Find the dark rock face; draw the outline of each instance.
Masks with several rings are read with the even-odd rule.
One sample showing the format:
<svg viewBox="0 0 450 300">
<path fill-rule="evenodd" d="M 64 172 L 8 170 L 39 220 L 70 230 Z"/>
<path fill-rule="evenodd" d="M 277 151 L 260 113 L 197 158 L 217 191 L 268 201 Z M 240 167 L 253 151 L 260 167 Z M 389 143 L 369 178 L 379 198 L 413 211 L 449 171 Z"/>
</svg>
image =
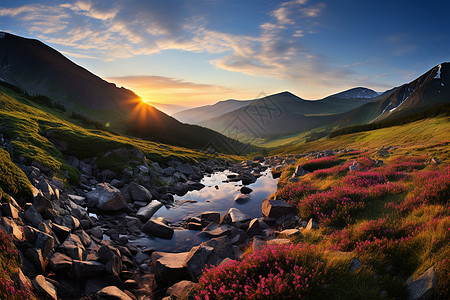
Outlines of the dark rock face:
<svg viewBox="0 0 450 300">
<path fill-rule="evenodd" d="M 409 295 L 407 300 L 426 300 L 433 299 L 434 289 L 436 285 L 436 274 L 434 268 L 435 267 L 431 267 L 415 280 L 409 282 L 407 288 Z"/>
<path fill-rule="evenodd" d="M 137 201 L 150 202 L 152 199 L 152 194 L 144 187 L 132 181 L 128 187 L 128 191 L 132 202 Z"/>
</svg>

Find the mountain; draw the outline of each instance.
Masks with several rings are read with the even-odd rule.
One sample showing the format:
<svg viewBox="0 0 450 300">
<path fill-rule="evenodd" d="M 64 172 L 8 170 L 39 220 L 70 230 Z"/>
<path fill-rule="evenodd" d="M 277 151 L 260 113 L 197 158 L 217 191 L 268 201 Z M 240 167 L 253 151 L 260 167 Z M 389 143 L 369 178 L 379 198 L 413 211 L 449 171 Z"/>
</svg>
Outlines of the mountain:
<svg viewBox="0 0 450 300">
<path fill-rule="evenodd" d="M 220 101 L 212 105 L 207 105 L 189 109 L 178 112 L 173 115 L 176 119 L 182 122 L 193 124 L 199 124 L 202 122 L 212 118 L 218 117 L 221 115 L 243 107 L 255 100 L 238 100 L 230 99 L 228 100 Z"/>
<path fill-rule="evenodd" d="M 188 107 L 180 105 L 170 104 L 161 103 L 149 101 L 144 101 L 148 104 L 171 116 L 174 115 L 174 114 L 185 110 L 189 108 Z"/>
<path fill-rule="evenodd" d="M 434 67 L 416 79 L 408 83 L 390 90 L 377 97 L 371 102 L 361 106 L 342 115 L 340 119 L 334 124 L 335 128 L 358 124 L 362 124 L 397 118 L 422 111 L 450 101 L 450 63 L 443 63 Z"/>
<path fill-rule="evenodd" d="M 239 121 L 241 129 L 246 131 L 248 135 L 260 138 L 276 137 L 323 126 L 337 121 L 340 117 L 338 114 L 349 111 L 364 104 L 371 102 L 374 98 L 368 98 L 369 95 L 379 95 L 372 90 L 361 88 L 356 88 L 315 101 L 309 100 L 305 100 L 287 91 L 250 101 L 247 105 L 237 109 L 203 121 L 196 121 L 201 125 L 229 135 L 229 128 Z M 364 94 L 365 98 L 353 98 Z"/>
<path fill-rule="evenodd" d="M 376 92 L 370 89 L 362 87 L 356 87 L 358 88 L 353 88 L 333 95 L 328 97 L 345 98 L 353 99 L 356 98 L 373 98 L 378 96 L 379 94 Z"/>
<path fill-rule="evenodd" d="M 7 83 L 17 86 L 32 95 L 38 94 L 47 96 L 70 111 L 75 112 L 107 125 L 113 130 L 160 142 L 197 149 L 206 149 L 213 145 L 218 150 L 232 152 L 244 145 L 206 128 L 182 123 L 151 106 L 142 102 L 141 98 L 129 89 L 115 87 L 117 86 L 104 80 L 72 62 L 57 51 L 37 40 L 29 39 L 2 32 L 0 36 L 0 78 Z"/>
</svg>

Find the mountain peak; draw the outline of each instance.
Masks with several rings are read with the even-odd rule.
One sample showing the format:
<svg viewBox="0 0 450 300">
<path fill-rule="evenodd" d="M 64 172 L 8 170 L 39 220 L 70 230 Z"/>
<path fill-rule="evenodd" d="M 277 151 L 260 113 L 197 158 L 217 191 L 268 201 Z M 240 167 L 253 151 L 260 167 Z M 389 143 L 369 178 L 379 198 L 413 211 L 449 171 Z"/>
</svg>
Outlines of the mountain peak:
<svg viewBox="0 0 450 300">
<path fill-rule="evenodd" d="M 379 95 L 378 94 L 378 93 L 373 90 L 363 87 L 356 87 L 330 96 L 328 97 L 348 98 L 346 99 L 359 98 L 373 98 Z"/>
</svg>

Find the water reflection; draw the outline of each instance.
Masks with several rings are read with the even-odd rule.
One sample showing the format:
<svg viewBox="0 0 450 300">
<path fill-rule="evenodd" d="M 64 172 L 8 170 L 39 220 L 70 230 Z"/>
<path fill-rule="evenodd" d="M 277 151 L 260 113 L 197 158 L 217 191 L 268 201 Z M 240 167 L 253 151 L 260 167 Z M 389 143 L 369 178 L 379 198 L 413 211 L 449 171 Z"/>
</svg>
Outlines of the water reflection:
<svg viewBox="0 0 450 300">
<path fill-rule="evenodd" d="M 154 218 L 160 217 L 164 217 L 171 223 L 175 223 L 181 220 L 187 216 L 195 217 L 206 211 L 214 211 L 218 212 L 222 215 L 228 212 L 229 208 L 234 207 L 239 209 L 252 218 L 262 216 L 261 211 L 261 205 L 263 200 L 268 198 L 276 189 L 277 180 L 273 178 L 269 171 L 264 172 L 261 177 L 254 183 L 247 186 L 254 190 L 249 195 L 249 201 L 241 202 L 234 201 L 235 197 L 241 194 L 240 189 L 242 186 L 241 182 L 233 182 L 225 183 L 221 181 L 227 180 L 227 175 L 234 174 L 228 171 L 214 173 L 211 177 L 206 177 L 201 181 L 205 186 L 201 191 L 192 191 L 183 196 L 174 196 L 175 206 L 169 208 L 163 207 L 155 213 Z M 186 201 L 194 201 L 196 203 L 182 203 Z M 214 187 L 218 185 L 218 190 Z M 177 205 L 178 202 L 184 204 Z"/>
<path fill-rule="evenodd" d="M 262 201 L 268 198 L 276 189 L 277 179 L 273 178 L 270 170 L 266 170 L 256 182 L 247 186 L 253 190 L 249 195 L 249 201 L 239 202 L 233 200 L 240 194 L 241 182 L 222 182 L 227 180 L 227 175 L 235 173 L 228 171 L 215 173 L 208 177 L 204 177 L 201 182 L 206 186 L 202 190 L 198 191 L 192 191 L 183 196 L 174 196 L 174 206 L 168 208 L 164 206 L 156 212 L 153 218 L 162 217 L 166 218 L 171 223 L 177 223 L 187 216 L 195 217 L 206 211 L 214 211 L 223 214 L 227 213 L 229 209 L 233 207 L 237 208 L 252 218 L 258 217 L 262 216 L 261 209 Z M 176 252 L 188 251 L 193 247 L 209 239 L 198 231 L 186 230 L 176 230 L 171 240 L 167 240 L 148 236 L 142 237 L 130 243 L 143 247 L 153 248 L 157 251 Z"/>
</svg>

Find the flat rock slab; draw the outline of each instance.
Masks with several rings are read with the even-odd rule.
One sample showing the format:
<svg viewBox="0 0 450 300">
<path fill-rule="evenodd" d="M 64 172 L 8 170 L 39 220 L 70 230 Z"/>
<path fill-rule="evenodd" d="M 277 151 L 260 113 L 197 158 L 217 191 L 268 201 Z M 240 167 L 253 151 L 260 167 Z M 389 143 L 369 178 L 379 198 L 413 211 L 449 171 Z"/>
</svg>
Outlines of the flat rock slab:
<svg viewBox="0 0 450 300">
<path fill-rule="evenodd" d="M 295 207 L 290 204 L 285 202 L 282 200 L 264 200 L 262 204 L 262 212 L 265 218 L 278 218 L 285 215 L 293 213 L 295 213 Z"/>
<path fill-rule="evenodd" d="M 167 239 L 171 239 L 173 235 L 174 231 L 173 229 L 164 223 L 158 220 L 154 220 L 150 219 L 152 220 L 148 220 L 146 224 L 142 227 L 142 232 L 153 235 L 153 236 L 162 238 Z"/>
<path fill-rule="evenodd" d="M 45 294 L 49 297 L 55 300 L 57 300 L 57 294 L 56 289 L 54 285 L 48 281 L 47 281 L 45 277 L 41 275 L 38 275 L 33 281 L 33 286 L 39 291 Z"/>
<path fill-rule="evenodd" d="M 200 215 L 200 218 L 203 223 L 207 223 L 211 222 L 216 223 L 218 224 L 220 221 L 220 213 L 216 212 L 205 212 Z"/>
<path fill-rule="evenodd" d="M 149 220 L 164 204 L 162 202 L 155 200 L 145 206 L 140 208 L 136 214 L 136 215 L 141 221 L 145 222 Z"/>
<path fill-rule="evenodd" d="M 173 283 L 178 281 L 182 279 L 187 276 L 187 270 L 185 264 L 186 259 L 189 253 L 190 252 L 175 253 L 157 252 L 153 252 L 151 256 L 151 262 L 154 268 L 155 272 L 157 276 L 162 282 L 169 283 Z"/>
<path fill-rule="evenodd" d="M 234 228 L 233 226 L 225 224 L 223 225 L 218 225 L 214 223 L 210 223 L 208 226 L 203 229 L 202 233 L 203 233 L 211 237 L 218 237 L 226 235 L 230 233 Z"/>
<path fill-rule="evenodd" d="M 97 292 L 97 296 L 102 297 L 107 299 L 116 300 L 132 300 L 132 298 L 115 286 L 107 286 L 109 287 L 105 287 Z"/>
<path fill-rule="evenodd" d="M 241 223 L 252 220 L 251 219 L 251 218 L 240 210 L 236 208 L 230 208 L 228 212 L 229 215 L 232 223 L 241 222 Z"/>
</svg>

